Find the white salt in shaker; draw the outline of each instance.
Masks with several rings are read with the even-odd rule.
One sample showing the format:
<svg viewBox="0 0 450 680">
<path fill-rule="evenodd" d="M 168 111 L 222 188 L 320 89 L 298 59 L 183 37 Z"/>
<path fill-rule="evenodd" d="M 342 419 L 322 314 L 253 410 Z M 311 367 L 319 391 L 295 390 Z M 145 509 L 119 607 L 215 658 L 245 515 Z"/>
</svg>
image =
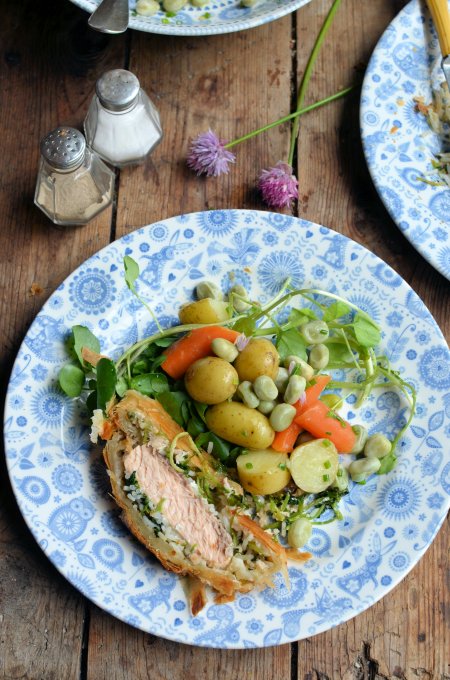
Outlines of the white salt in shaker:
<svg viewBox="0 0 450 680">
<path fill-rule="evenodd" d="M 87 148 L 85 139 L 82 133 L 72 127 L 58 127 L 43 138 L 40 145 L 41 159 L 35 192 L 34 203 L 57 225 L 78 225 L 85 224 L 112 202 L 115 174 L 103 162 L 96 153 Z"/>
<path fill-rule="evenodd" d="M 162 139 L 162 131 L 158 111 L 140 86 L 138 78 L 128 70 L 117 69 L 106 72 L 96 82 L 96 93 L 91 102 L 84 124 L 87 143 L 107 162 L 118 167 L 141 163 Z"/>
</svg>

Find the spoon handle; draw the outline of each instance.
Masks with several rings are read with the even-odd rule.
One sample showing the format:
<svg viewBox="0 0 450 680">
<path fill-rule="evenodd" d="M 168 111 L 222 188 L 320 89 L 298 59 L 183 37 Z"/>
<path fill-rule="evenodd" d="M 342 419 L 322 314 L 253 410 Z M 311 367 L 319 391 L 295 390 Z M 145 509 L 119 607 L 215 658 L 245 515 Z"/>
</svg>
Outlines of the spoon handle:
<svg viewBox="0 0 450 680">
<path fill-rule="evenodd" d="M 118 34 L 127 30 L 129 19 L 129 9 L 128 0 L 103 0 L 97 8 L 91 15 L 88 21 L 88 25 L 92 28 L 98 31 L 111 34 Z"/>
<path fill-rule="evenodd" d="M 442 55 L 445 57 L 450 54 L 450 14 L 447 0 L 426 0 L 438 35 Z"/>
</svg>

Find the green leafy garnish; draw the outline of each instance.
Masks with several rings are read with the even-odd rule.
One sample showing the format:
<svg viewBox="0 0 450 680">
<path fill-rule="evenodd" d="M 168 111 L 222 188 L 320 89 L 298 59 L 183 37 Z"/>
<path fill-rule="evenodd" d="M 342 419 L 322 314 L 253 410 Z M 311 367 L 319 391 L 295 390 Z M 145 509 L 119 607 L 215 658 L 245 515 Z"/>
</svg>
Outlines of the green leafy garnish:
<svg viewBox="0 0 450 680">
<path fill-rule="evenodd" d="M 81 394 L 85 379 L 85 372 L 80 368 L 72 364 L 65 364 L 60 371 L 58 377 L 59 383 L 62 389 L 66 394 L 68 396 L 72 398 L 77 397 Z"/>
<path fill-rule="evenodd" d="M 101 358 L 97 364 L 96 368 L 97 384 L 97 409 L 100 409 L 105 412 L 107 403 L 111 400 L 115 393 L 117 378 L 116 370 L 114 362 L 107 358 Z"/>
<path fill-rule="evenodd" d="M 280 356 L 280 361 L 283 362 L 288 356 L 293 355 L 297 356 L 304 360 L 307 360 L 306 346 L 304 340 L 297 330 L 293 329 L 289 329 L 289 330 L 281 332 L 277 341 L 276 346 L 278 352 Z"/>
<path fill-rule="evenodd" d="M 380 343 L 381 337 L 380 331 L 373 321 L 366 317 L 358 313 L 355 317 L 352 326 L 357 342 L 363 347 L 375 347 Z"/>
<path fill-rule="evenodd" d="M 87 327 L 80 325 L 76 325 L 72 327 L 72 332 L 70 342 L 71 346 L 79 361 L 82 367 L 87 367 L 81 353 L 84 346 L 96 353 L 100 353 L 100 345 L 99 341 Z"/>
<path fill-rule="evenodd" d="M 145 374 L 141 374 L 131 378 L 129 381 L 129 385 L 130 389 L 134 389 L 147 396 L 152 397 L 156 395 L 169 390 L 169 386 L 167 378 L 163 373 L 147 373 Z"/>
</svg>

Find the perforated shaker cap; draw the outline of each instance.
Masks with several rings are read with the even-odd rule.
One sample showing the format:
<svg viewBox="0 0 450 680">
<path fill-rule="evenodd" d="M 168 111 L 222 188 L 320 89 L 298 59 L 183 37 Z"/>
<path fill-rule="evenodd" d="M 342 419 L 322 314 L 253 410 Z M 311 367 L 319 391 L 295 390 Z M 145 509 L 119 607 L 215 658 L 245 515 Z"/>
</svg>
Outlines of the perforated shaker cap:
<svg viewBox="0 0 450 680">
<path fill-rule="evenodd" d="M 123 69 L 114 69 L 105 73 L 97 80 L 96 87 L 96 93 L 103 107 L 111 111 L 123 111 L 133 105 L 139 93 L 140 85 L 138 78 L 132 73 Z"/>
<path fill-rule="evenodd" d="M 74 128 L 68 127 L 58 127 L 47 134 L 42 140 L 40 146 L 41 154 L 50 165 L 58 169 L 69 169 L 80 164 L 84 157 L 86 146 L 86 142 L 83 134 Z"/>
</svg>

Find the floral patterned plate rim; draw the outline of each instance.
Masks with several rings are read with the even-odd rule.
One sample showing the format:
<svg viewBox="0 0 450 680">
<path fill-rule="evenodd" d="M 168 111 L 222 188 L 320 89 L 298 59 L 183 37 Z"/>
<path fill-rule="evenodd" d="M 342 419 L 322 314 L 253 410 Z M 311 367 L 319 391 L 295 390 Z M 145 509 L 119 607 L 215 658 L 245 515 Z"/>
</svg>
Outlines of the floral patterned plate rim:
<svg viewBox="0 0 450 680">
<path fill-rule="evenodd" d="M 392 589 L 419 560 L 435 536 L 450 504 L 450 463 L 447 444 L 450 433 L 450 353 L 442 334 L 422 301 L 394 270 L 362 246 L 325 227 L 286 215 L 250 210 L 219 210 L 182 215 L 144 226 L 105 247 L 74 271 L 52 294 L 32 324 L 20 348 L 10 380 L 5 409 L 5 451 L 11 483 L 23 516 L 46 556 L 77 589 L 104 610 L 143 631 L 183 643 L 221 648 L 248 648 L 282 644 L 328 630 L 365 610 Z M 189 615 L 182 579 L 166 571 L 129 535 L 108 495 L 109 486 L 99 451 L 91 451 L 83 403 L 67 399 L 57 387 L 57 373 L 66 360 L 64 340 L 72 324 L 87 324 L 100 339 L 102 352 L 114 356 L 156 326 L 125 285 L 122 259 L 127 253 L 139 262 L 141 273 L 137 287 L 166 327 L 175 323 L 178 305 L 190 297 L 198 280 L 209 279 L 228 290 L 231 277 L 245 286 L 254 299 L 267 300 L 276 293 L 288 275 L 296 285 L 319 287 L 342 295 L 371 314 L 383 329 L 382 350 L 418 391 L 417 415 L 400 446 L 398 466 L 387 476 L 372 476 L 365 485 L 353 485 L 341 505 L 343 520 L 314 530 L 307 547 L 314 557 L 300 568 L 294 562 L 289 568 L 291 587 L 288 591 L 280 575 L 275 588 L 239 596 L 232 604 L 215 605 L 212 601 L 195 619 Z M 404 417 L 406 405 L 397 393 L 380 391 L 357 414 L 349 397 L 343 413 L 348 419 L 392 436 Z"/>
<path fill-rule="evenodd" d="M 298 9 L 311 0 L 259 0 L 254 7 L 241 7 L 239 0 L 211 0 L 201 8 L 188 4 L 174 16 L 169 16 L 163 11 L 159 11 L 155 15 L 146 17 L 136 13 L 136 0 L 130 0 L 129 4 L 131 13 L 129 27 L 141 31 L 160 34 L 186 36 L 193 36 L 223 34 L 253 28 L 280 18 Z M 100 4 L 100 0 L 72 0 L 73 3 L 90 13 Z"/>
<path fill-rule="evenodd" d="M 375 187 L 395 223 L 420 254 L 445 277 L 450 280 L 450 230 L 448 224 L 450 204 L 450 188 L 427 184 L 418 178 L 438 179 L 432 171 L 431 162 L 435 154 L 443 150 L 443 140 L 430 129 L 424 116 L 415 111 L 414 97 L 422 96 L 427 104 L 432 101 L 432 92 L 444 79 L 440 65 L 441 57 L 437 36 L 425 2 L 412 0 L 400 12 L 387 28 L 378 43 L 369 62 L 362 88 L 360 114 L 361 133 L 365 156 Z"/>
</svg>

